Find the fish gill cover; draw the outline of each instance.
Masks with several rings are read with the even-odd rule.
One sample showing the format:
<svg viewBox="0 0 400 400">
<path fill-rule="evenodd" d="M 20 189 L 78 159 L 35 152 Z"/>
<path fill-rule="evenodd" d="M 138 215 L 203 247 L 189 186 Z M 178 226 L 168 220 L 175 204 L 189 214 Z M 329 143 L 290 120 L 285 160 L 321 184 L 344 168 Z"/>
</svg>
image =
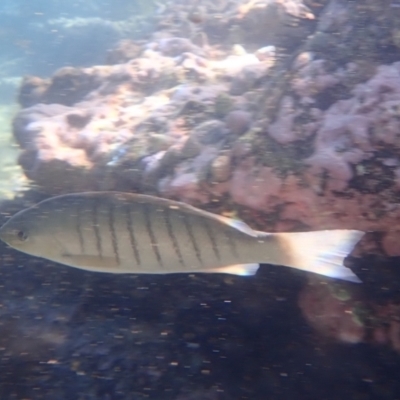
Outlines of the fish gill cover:
<svg viewBox="0 0 400 400">
<path fill-rule="evenodd" d="M 400 343 L 399 274 L 395 266 L 399 256 L 400 126 L 400 8 L 397 1 L 369 0 L 350 2 L 339 0 L 180 0 L 165 2 L 49 1 L 3 2 L 0 16 L 2 48 L 0 78 L 6 104 L 24 74 L 18 93 L 19 110 L 11 126 L 19 151 L 19 163 L 33 188 L 13 202 L 2 203 L 3 218 L 50 195 L 91 190 L 138 192 L 184 201 L 214 212 L 239 217 L 256 229 L 271 232 L 329 229 L 354 229 L 371 232 L 355 251 L 363 257 L 348 263 L 365 283 L 357 287 L 311 278 L 305 283 L 299 275 L 270 266 L 262 268 L 255 279 L 248 280 L 232 277 L 103 277 L 72 270 L 16 254 L 2 245 L 1 338 L 0 391 L 3 398 L 25 398 L 152 399 L 336 398 L 344 393 L 372 398 L 394 398 L 400 391 L 398 378 Z"/>
</svg>

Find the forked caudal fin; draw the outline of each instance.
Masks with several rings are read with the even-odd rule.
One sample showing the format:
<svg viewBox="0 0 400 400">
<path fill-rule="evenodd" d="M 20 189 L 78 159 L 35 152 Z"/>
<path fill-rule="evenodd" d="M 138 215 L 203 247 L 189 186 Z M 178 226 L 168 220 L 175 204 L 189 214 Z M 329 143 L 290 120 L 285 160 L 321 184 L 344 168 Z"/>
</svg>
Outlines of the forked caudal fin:
<svg viewBox="0 0 400 400">
<path fill-rule="evenodd" d="M 343 265 L 344 260 L 364 234 L 364 232 L 353 230 L 328 230 L 326 231 L 321 231 L 294 233 L 285 233 L 279 234 L 283 244 L 290 257 L 290 261 L 287 265 L 294 268 L 319 274 L 329 277 L 360 283 L 362 281 L 348 268 Z"/>
</svg>

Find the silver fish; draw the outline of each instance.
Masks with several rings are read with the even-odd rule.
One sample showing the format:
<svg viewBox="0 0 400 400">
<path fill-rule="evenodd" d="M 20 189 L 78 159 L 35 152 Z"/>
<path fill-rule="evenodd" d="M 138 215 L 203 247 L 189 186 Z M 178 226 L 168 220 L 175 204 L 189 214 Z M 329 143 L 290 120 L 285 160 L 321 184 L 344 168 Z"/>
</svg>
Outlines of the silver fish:
<svg viewBox="0 0 400 400">
<path fill-rule="evenodd" d="M 43 201 L 32 207 L 17 213 L 0 228 L 0 239 L 19 251 L 85 270 L 114 273 L 138 273 L 155 274 L 178 273 L 226 273 L 240 275 L 255 275 L 260 263 L 283 265 L 335 278 L 356 282 L 361 282 L 351 270 L 343 266 L 343 260 L 365 233 L 353 230 L 334 230 L 296 233 L 269 233 L 253 230 L 243 222 L 216 215 L 183 203 L 146 195 L 111 192 L 88 192 L 57 196 Z"/>
</svg>

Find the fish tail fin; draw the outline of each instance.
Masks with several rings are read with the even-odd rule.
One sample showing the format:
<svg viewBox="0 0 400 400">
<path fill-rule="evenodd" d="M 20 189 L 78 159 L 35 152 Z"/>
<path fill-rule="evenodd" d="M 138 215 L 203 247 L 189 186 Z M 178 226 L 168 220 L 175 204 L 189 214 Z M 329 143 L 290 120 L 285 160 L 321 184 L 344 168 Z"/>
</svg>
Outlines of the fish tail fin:
<svg viewBox="0 0 400 400">
<path fill-rule="evenodd" d="M 353 230 L 327 230 L 323 231 L 292 233 L 282 233 L 278 235 L 286 251 L 290 258 L 288 265 L 294 268 L 319 274 L 329 277 L 360 283 L 362 281 L 348 268 L 343 265 L 343 261 L 353 249 L 364 234 L 364 232 Z"/>
</svg>

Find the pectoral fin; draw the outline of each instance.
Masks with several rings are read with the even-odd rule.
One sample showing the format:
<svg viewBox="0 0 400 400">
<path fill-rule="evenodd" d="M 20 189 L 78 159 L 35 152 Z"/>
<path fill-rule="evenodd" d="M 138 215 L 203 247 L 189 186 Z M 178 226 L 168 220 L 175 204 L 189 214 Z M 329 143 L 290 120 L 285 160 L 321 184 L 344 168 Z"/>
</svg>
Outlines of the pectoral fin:
<svg viewBox="0 0 400 400">
<path fill-rule="evenodd" d="M 67 265 L 83 269 L 93 271 L 113 272 L 113 270 L 118 269 L 119 266 L 115 258 L 111 257 L 102 257 L 95 255 L 85 255 L 63 254 L 63 262 Z"/>
<path fill-rule="evenodd" d="M 237 265 L 233 265 L 224 267 L 220 267 L 211 269 L 204 270 L 204 272 L 219 273 L 231 274 L 235 275 L 244 276 L 248 276 L 255 275 L 259 267 L 259 264 L 239 264 Z"/>
</svg>

